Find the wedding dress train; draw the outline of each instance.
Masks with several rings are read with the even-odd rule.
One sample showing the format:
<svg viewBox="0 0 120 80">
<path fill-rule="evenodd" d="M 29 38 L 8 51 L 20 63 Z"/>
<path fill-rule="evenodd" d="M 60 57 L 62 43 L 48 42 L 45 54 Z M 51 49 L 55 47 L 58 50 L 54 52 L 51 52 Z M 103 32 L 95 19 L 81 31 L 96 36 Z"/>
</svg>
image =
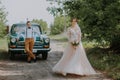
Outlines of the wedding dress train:
<svg viewBox="0 0 120 80">
<path fill-rule="evenodd" d="M 81 32 L 79 28 L 77 26 L 76 29 L 69 28 L 68 31 L 68 39 L 69 41 L 67 46 L 64 52 L 63 51 L 63 55 L 59 62 L 54 66 L 52 70 L 54 71 L 52 72 L 59 73 L 60 73 L 64 75 L 64 76 L 68 73 L 80 75 L 87 75 L 96 74 L 95 70 L 94 70 L 88 60 L 84 49 L 82 44 L 81 39 L 79 44 L 75 49 L 70 42 L 76 38 L 76 39 L 80 37 L 78 36 L 81 36 Z"/>
</svg>

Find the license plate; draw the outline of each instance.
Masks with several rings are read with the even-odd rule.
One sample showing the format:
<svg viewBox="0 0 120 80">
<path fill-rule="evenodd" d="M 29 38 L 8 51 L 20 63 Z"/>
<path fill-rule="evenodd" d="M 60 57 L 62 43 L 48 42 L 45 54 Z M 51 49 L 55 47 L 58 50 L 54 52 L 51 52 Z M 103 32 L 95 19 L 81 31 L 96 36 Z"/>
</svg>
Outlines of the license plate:
<svg viewBox="0 0 120 80">
<path fill-rule="evenodd" d="M 38 51 L 35 49 L 33 49 L 33 52 L 36 53 Z"/>
</svg>

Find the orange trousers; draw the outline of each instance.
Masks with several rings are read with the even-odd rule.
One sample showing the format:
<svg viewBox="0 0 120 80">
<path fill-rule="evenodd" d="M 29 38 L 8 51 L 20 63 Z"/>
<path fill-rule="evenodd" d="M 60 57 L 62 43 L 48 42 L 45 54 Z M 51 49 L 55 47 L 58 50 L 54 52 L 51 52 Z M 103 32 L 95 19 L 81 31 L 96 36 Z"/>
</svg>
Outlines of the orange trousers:
<svg viewBox="0 0 120 80">
<path fill-rule="evenodd" d="M 32 60 L 30 59 L 35 59 L 35 56 L 32 51 L 33 51 L 34 41 L 34 39 L 32 38 L 26 38 L 25 41 L 25 50 L 28 55 L 28 61 Z"/>
</svg>

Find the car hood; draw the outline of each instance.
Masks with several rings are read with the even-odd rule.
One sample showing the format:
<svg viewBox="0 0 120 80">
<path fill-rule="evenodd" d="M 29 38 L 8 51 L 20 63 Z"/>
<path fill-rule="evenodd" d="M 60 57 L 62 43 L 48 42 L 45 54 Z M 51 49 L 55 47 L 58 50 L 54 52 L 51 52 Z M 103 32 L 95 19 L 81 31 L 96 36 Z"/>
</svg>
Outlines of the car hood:
<svg viewBox="0 0 120 80">
<path fill-rule="evenodd" d="M 25 38 L 26 36 L 24 32 L 20 33 L 16 33 L 9 36 L 19 39 L 19 41 L 25 41 Z M 33 34 L 34 41 L 39 41 L 44 39 L 48 37 L 44 34 L 34 33 Z"/>
</svg>

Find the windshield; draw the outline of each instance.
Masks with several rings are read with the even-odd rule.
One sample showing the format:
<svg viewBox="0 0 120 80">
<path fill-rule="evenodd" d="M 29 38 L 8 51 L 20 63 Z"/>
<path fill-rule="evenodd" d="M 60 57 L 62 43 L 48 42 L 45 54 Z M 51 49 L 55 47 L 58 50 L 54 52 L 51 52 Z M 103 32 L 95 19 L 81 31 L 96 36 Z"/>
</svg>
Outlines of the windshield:
<svg viewBox="0 0 120 80">
<path fill-rule="evenodd" d="M 11 34 L 21 33 L 26 31 L 26 25 L 13 25 L 11 29 Z M 33 31 L 39 33 L 37 34 L 41 34 L 40 26 L 36 25 L 32 25 L 31 27 L 33 28 Z"/>
</svg>

